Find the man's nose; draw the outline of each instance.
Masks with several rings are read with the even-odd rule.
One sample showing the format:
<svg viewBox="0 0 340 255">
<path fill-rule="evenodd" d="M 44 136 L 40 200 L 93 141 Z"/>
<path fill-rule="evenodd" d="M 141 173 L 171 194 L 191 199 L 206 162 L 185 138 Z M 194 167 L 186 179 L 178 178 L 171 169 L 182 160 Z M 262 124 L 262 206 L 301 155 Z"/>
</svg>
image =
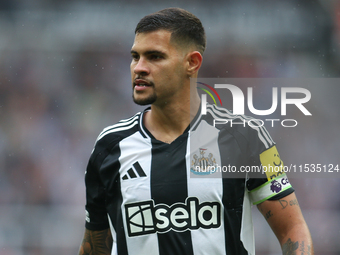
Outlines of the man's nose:
<svg viewBox="0 0 340 255">
<path fill-rule="evenodd" d="M 147 66 L 147 62 L 144 58 L 140 58 L 136 64 L 134 68 L 134 73 L 137 74 L 149 74 L 150 71 L 148 65 Z"/>
</svg>

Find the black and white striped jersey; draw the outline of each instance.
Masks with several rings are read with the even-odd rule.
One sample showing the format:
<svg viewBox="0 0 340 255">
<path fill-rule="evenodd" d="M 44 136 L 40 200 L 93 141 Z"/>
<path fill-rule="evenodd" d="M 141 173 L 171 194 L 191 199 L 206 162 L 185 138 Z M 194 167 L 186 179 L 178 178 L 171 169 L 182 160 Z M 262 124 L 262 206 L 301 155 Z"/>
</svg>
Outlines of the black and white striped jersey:
<svg viewBox="0 0 340 255">
<path fill-rule="evenodd" d="M 148 109 L 103 130 L 97 140 L 89 161 L 85 177 L 86 187 L 86 228 L 93 230 L 101 230 L 110 227 L 115 242 L 111 254 L 126 255 L 160 255 L 171 254 L 196 255 L 200 254 L 229 255 L 254 254 L 254 242 L 251 212 L 251 204 L 259 203 L 267 199 L 277 199 L 291 193 L 293 189 L 285 175 L 279 172 L 264 173 L 253 178 L 250 173 L 242 170 L 260 167 L 265 164 L 282 167 L 282 163 L 272 139 L 264 127 L 244 125 L 214 125 L 214 119 L 221 118 L 243 121 L 248 117 L 235 115 L 224 109 L 208 104 L 206 115 L 198 114 L 184 133 L 170 144 L 156 140 L 143 124 L 143 116 Z M 237 178 L 227 171 L 228 167 L 238 173 Z"/>
</svg>

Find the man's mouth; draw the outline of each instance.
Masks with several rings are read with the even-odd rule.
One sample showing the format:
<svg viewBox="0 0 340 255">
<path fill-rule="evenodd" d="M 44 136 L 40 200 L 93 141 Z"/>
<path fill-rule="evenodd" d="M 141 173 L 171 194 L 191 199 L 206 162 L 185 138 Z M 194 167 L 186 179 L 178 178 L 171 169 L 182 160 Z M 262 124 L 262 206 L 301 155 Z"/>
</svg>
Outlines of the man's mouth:
<svg viewBox="0 0 340 255">
<path fill-rule="evenodd" d="M 134 87 L 138 87 L 142 88 L 143 87 L 148 87 L 152 85 L 148 82 L 142 79 L 136 79 L 134 82 Z"/>
</svg>

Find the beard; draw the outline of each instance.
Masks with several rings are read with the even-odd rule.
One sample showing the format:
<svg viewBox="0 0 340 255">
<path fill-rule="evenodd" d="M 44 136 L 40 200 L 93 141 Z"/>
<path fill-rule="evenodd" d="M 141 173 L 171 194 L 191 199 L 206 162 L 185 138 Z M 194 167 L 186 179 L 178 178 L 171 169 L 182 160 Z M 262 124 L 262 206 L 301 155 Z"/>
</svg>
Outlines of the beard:
<svg viewBox="0 0 340 255">
<path fill-rule="evenodd" d="M 154 93 L 145 98 L 137 98 L 133 92 L 133 95 L 132 95 L 134 103 L 138 104 L 136 105 L 141 105 L 141 106 L 153 104 L 156 100 L 157 99 L 157 95 Z"/>
</svg>

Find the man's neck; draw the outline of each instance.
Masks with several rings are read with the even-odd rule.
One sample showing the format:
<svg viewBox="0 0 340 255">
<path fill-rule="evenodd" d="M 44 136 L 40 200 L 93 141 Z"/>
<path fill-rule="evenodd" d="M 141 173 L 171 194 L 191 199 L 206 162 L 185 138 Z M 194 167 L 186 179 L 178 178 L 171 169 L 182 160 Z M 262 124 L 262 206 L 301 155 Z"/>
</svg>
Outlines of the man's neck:
<svg viewBox="0 0 340 255">
<path fill-rule="evenodd" d="M 144 124 L 149 131 L 156 139 L 167 143 L 171 143 L 173 141 L 178 137 L 183 134 L 189 125 L 191 121 L 195 116 L 199 108 L 199 98 L 194 97 L 194 98 L 185 102 L 180 102 L 161 106 L 153 105 L 151 107 L 151 111 L 147 112 L 144 119 Z"/>
</svg>

